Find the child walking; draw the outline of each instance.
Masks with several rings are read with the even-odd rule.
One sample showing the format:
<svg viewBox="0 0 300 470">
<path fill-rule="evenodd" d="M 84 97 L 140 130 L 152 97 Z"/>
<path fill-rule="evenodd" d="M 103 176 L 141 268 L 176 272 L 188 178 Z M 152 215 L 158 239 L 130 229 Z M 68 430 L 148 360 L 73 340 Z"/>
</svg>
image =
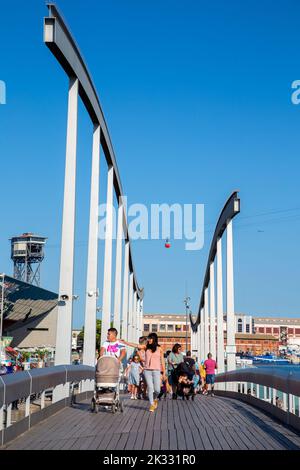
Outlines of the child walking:
<svg viewBox="0 0 300 470">
<path fill-rule="evenodd" d="M 131 365 L 129 373 L 129 381 L 131 385 L 131 399 L 137 399 L 137 394 L 140 383 L 140 374 L 142 373 L 143 369 L 141 366 L 140 362 L 140 358 L 138 354 L 135 354 L 131 363 Z"/>
</svg>

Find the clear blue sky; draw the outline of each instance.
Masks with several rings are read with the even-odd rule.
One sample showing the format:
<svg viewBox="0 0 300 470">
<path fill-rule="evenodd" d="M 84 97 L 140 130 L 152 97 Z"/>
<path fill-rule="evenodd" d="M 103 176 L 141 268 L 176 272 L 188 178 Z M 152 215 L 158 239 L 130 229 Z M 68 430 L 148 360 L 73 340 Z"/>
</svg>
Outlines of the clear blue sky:
<svg viewBox="0 0 300 470">
<path fill-rule="evenodd" d="M 240 189 L 242 213 L 234 221 L 236 311 L 257 315 L 297 316 L 300 312 L 299 301 L 300 261 L 299 248 L 300 212 L 299 187 L 300 161 L 299 157 L 300 107 L 291 103 L 291 83 L 300 77 L 300 1 L 243 0 L 220 1 L 138 0 L 58 0 L 59 6 L 85 58 L 99 94 L 115 150 L 124 188 L 130 203 L 205 203 L 205 248 L 199 252 L 185 251 L 183 242 L 173 242 L 171 250 L 165 250 L 161 241 L 135 241 L 132 247 L 139 281 L 145 288 L 145 311 L 179 313 L 184 311 L 183 299 L 186 281 L 193 311 L 197 310 L 212 232 L 222 206 L 233 189 Z M 7 84 L 7 104 L 0 107 L 1 198 L 0 271 L 12 272 L 8 238 L 30 230 L 48 237 L 45 260 L 42 267 L 42 285 L 54 291 L 58 289 L 59 258 L 64 170 L 67 88 L 68 84 L 64 73 L 43 42 L 42 20 L 47 13 L 44 0 L 1 2 L 0 57 L 0 78 Z M 75 292 L 81 296 L 75 307 L 74 326 L 79 327 L 83 322 L 88 224 L 91 141 L 91 126 L 84 108 L 80 104 L 75 282 Z M 101 202 L 105 200 L 105 160 L 101 158 Z M 102 292 L 103 243 L 100 243 L 99 286 Z"/>
</svg>

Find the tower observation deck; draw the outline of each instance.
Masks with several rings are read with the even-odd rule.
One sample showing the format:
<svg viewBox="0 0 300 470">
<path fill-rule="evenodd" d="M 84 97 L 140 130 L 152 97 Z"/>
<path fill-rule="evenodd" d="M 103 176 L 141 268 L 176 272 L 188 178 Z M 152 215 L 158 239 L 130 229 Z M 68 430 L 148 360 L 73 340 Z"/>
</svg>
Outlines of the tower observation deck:
<svg viewBox="0 0 300 470">
<path fill-rule="evenodd" d="M 40 287 L 40 265 L 44 258 L 44 246 L 46 241 L 45 237 L 38 236 L 31 233 L 23 233 L 23 235 L 11 238 L 11 258 L 14 264 L 14 277 L 19 280 L 30 284 L 34 284 Z"/>
</svg>

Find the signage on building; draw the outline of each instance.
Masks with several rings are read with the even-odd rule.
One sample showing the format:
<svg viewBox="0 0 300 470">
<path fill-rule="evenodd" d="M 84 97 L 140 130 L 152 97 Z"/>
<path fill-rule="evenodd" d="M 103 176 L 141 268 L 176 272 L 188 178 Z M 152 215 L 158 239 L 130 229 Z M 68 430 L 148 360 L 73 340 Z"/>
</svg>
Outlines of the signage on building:
<svg viewBox="0 0 300 470">
<path fill-rule="evenodd" d="M 7 336 L 4 336 L 0 337 L 0 347 L 5 348 L 9 346 L 10 346 L 11 343 L 13 339 L 13 337 Z"/>
</svg>

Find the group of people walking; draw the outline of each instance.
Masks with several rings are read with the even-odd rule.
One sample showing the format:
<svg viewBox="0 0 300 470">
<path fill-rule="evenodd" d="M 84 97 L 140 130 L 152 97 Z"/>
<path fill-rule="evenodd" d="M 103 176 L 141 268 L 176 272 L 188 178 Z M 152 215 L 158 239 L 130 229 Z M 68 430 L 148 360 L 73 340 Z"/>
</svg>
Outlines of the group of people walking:
<svg viewBox="0 0 300 470">
<path fill-rule="evenodd" d="M 154 412 L 158 405 L 160 398 L 169 396 L 173 399 L 180 397 L 183 399 L 194 399 L 196 393 L 202 393 L 205 395 L 209 394 L 208 387 L 210 386 L 212 397 L 214 394 L 214 378 L 217 365 L 211 354 L 209 354 L 206 360 L 198 363 L 196 358 L 188 351 L 185 356 L 181 353 L 182 349 L 181 345 L 177 343 L 173 346 L 172 351 L 167 351 L 165 355 L 162 348 L 158 342 L 158 337 L 156 333 L 151 333 L 146 337 L 141 337 L 138 344 L 133 343 L 123 340 L 117 340 L 118 331 L 114 328 L 108 330 L 107 340 L 101 348 L 99 356 L 108 355 L 114 355 L 121 362 L 125 360 L 126 354 L 125 345 L 134 348 L 134 352 L 128 361 L 125 373 L 128 384 L 128 390 L 131 394 L 131 399 L 148 398 L 150 403 L 149 411 Z"/>
</svg>

